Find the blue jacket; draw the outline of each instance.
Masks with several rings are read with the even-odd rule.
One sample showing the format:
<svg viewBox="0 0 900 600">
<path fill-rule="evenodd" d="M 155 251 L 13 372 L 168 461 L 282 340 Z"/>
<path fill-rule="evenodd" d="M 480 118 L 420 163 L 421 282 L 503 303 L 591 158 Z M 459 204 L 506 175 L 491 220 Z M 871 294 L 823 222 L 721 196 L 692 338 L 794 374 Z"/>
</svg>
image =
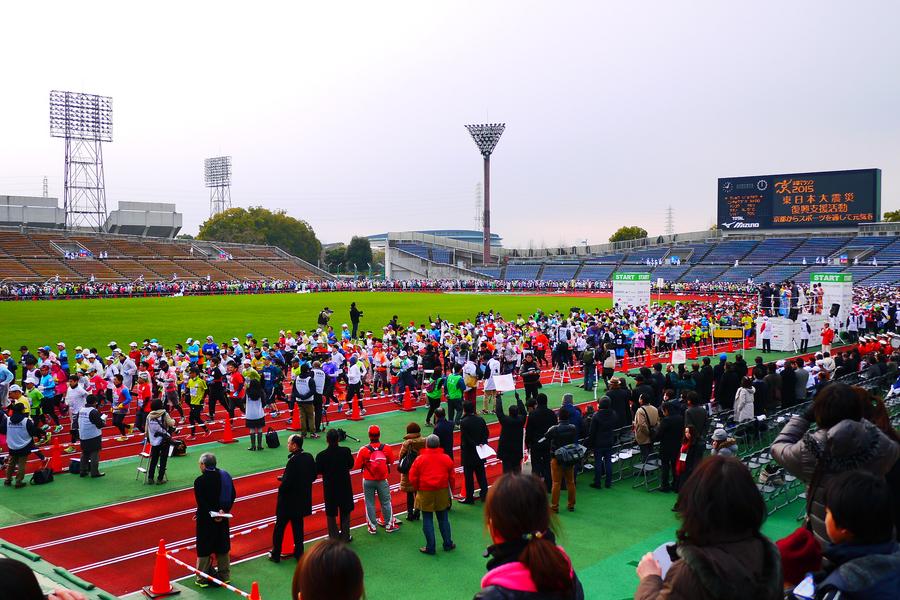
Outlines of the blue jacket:
<svg viewBox="0 0 900 600">
<path fill-rule="evenodd" d="M 841 544 L 832 545 L 824 554 L 837 567 L 816 585 L 816 598 L 826 599 L 839 597 L 846 600 L 877 598 L 900 598 L 900 546 L 893 540 L 884 543 L 871 545 Z"/>
</svg>

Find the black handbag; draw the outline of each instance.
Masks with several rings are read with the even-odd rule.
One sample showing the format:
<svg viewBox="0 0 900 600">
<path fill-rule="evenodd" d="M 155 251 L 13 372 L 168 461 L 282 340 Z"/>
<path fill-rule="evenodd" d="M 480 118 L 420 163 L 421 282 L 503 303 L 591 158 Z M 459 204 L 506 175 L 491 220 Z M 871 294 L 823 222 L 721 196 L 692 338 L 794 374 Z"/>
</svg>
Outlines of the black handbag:
<svg viewBox="0 0 900 600">
<path fill-rule="evenodd" d="M 277 432 L 270 427 L 269 427 L 265 434 L 265 440 L 267 447 L 271 449 L 278 448 L 280 445 L 280 441 Z"/>
</svg>

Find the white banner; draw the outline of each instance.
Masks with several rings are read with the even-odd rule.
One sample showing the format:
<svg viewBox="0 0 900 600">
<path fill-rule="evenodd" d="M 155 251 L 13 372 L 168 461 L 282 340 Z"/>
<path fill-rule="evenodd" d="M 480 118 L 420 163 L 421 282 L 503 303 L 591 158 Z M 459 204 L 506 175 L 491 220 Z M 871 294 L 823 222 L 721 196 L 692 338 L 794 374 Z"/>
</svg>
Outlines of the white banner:
<svg viewBox="0 0 900 600">
<path fill-rule="evenodd" d="M 633 272 L 614 272 L 611 277 L 613 285 L 613 304 L 621 309 L 628 307 L 646 306 L 650 304 L 651 281 L 651 277 L 650 273 Z"/>
</svg>

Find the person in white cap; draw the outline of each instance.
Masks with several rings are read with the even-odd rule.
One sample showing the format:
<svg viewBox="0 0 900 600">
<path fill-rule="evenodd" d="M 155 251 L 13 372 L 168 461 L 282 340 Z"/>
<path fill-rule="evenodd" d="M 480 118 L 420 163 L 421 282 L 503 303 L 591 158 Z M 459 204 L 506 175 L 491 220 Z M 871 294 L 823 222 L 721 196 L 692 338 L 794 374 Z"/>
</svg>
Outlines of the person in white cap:
<svg viewBox="0 0 900 600">
<path fill-rule="evenodd" d="M 801 353 L 807 353 L 810 336 L 812 329 L 807 316 L 802 316 L 801 319 L 799 335 L 800 342 L 799 351 Z"/>
<path fill-rule="evenodd" d="M 759 329 L 762 342 L 762 353 L 766 353 L 771 352 L 771 348 L 772 330 L 771 326 L 768 322 L 768 316 L 762 317 L 762 322 Z"/>
</svg>

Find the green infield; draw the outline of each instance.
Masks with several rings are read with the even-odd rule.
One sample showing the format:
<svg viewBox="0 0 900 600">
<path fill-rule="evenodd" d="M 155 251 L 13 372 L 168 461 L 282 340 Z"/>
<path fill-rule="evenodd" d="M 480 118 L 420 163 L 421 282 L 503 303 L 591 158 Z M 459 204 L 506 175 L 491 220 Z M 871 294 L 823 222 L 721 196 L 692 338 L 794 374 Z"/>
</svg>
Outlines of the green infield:
<svg viewBox="0 0 900 600">
<path fill-rule="evenodd" d="M 590 298 L 559 295 L 494 295 L 471 293 L 332 292 L 309 294 L 273 294 L 10 302 L 2 304 L 4 326 L 0 339 L 0 348 L 15 350 L 23 344 L 31 348 L 63 341 L 71 351 L 77 345 L 102 349 L 112 339 L 122 346 L 148 338 L 155 338 L 166 347 L 185 342 L 188 337 L 203 339 L 212 334 L 219 343 L 233 336 L 241 338 L 251 332 L 258 338 L 277 338 L 279 329 L 315 329 L 319 312 L 326 306 L 335 312 L 330 322 L 338 331 L 342 323 L 349 323 L 349 306 L 353 301 L 363 311 L 360 329 L 378 331 L 396 314 L 401 324 L 414 321 L 418 324 L 439 316 L 454 321 L 472 318 L 481 311 L 497 310 L 508 318 L 515 318 L 517 313 L 530 314 L 539 309 L 548 312 L 556 310 L 567 311 L 573 306 L 607 309 L 612 305 L 609 298 Z"/>
</svg>

